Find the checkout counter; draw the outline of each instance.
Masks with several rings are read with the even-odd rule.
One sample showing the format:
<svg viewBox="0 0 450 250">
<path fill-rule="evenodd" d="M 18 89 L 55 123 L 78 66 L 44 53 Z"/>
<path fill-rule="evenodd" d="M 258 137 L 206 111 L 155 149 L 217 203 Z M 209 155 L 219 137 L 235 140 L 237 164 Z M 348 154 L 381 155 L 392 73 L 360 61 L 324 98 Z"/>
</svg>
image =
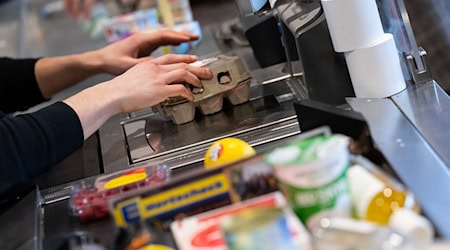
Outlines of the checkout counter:
<svg viewBox="0 0 450 250">
<path fill-rule="evenodd" d="M 302 132 L 301 121 L 293 108 L 293 103 L 306 98 L 308 90 L 300 61 L 291 61 L 290 67 L 284 62 L 261 68 L 253 54 L 252 47 L 231 46 L 216 38 L 216 31 L 221 28 L 221 23 L 202 26 L 203 38 L 201 45 L 191 52 L 202 57 L 219 54 L 238 55 L 252 75 L 249 103 L 233 107 L 225 106 L 222 112 L 210 116 L 196 117 L 194 122 L 178 125 L 168 122 L 152 109 L 144 110 L 135 113 L 118 115 L 109 121 L 93 136 L 86 141 L 85 146 L 49 173 L 39 179 L 40 188 L 29 193 L 10 209 L 0 215 L 1 226 L 0 236 L 9 236 L 12 240 L 8 246 L 17 249 L 55 249 L 60 242 L 60 237 L 74 230 L 88 231 L 96 235 L 105 247 L 114 248 L 114 233 L 114 226 L 112 220 L 105 220 L 85 225 L 69 216 L 68 201 L 73 186 L 92 176 L 112 173 L 138 166 L 146 166 L 162 162 L 172 169 L 172 175 L 179 175 L 202 166 L 203 155 L 213 141 L 226 137 L 237 137 L 246 141 L 259 152 L 264 152 L 283 144 Z M 415 195 L 422 207 L 425 215 L 429 217 L 435 226 L 440 237 L 450 240 L 449 211 L 450 203 L 450 148 L 448 144 L 450 121 L 450 99 L 439 83 L 430 76 L 425 52 L 417 46 L 403 1 L 396 1 L 395 11 L 387 12 L 391 21 L 395 19 L 403 24 L 404 38 L 410 39 L 407 52 L 412 53 L 404 57 L 404 66 L 419 65 L 407 81 L 407 89 L 389 98 L 345 98 L 345 103 L 334 105 L 341 109 L 357 111 L 362 114 L 369 126 L 374 143 L 387 160 L 393 172 Z M 43 6 L 50 2 L 45 0 L 33 1 L 20 0 L 8 3 L 7 8 L 18 13 L 19 20 L 12 21 L 6 29 L 8 33 L 16 26 L 17 36 L 0 36 L 11 40 L 3 41 L 4 45 L 17 45 L 15 54 L 9 49 L 6 55 L 22 57 L 35 56 L 51 56 L 79 52 L 98 48 L 104 45 L 106 41 L 88 39 L 81 29 L 75 29 L 61 37 L 54 32 L 76 23 L 59 13 L 44 18 L 40 12 Z M 98 76 L 79 85 L 80 89 L 105 79 L 110 76 Z M 79 89 L 71 89 L 56 96 L 54 100 L 62 99 Z M 393 1 L 378 1 L 379 9 L 392 8 L 386 3 Z M 389 27 L 391 23 L 385 23 L 385 29 Z M 447 38 L 447 49 L 450 42 Z"/>
</svg>

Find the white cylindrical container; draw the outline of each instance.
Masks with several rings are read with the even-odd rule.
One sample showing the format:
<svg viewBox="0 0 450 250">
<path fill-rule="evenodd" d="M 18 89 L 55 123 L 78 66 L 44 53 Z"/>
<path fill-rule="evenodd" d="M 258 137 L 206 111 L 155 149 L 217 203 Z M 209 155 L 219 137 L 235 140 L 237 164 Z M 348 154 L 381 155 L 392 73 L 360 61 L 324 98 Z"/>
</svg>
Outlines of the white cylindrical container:
<svg viewBox="0 0 450 250">
<path fill-rule="evenodd" d="M 391 96 L 405 89 L 406 85 L 402 71 L 398 54 L 394 39 L 392 34 L 386 33 L 371 46 L 345 53 L 346 60 L 356 97 L 363 98 L 383 98 Z"/>
<path fill-rule="evenodd" d="M 409 236 L 416 242 L 425 246 L 427 246 L 432 243 L 434 236 L 434 229 L 431 223 L 427 218 L 423 216 L 418 214 L 410 209 L 406 208 L 399 208 L 390 216 L 389 223 L 390 227 L 398 231 L 399 232 Z"/>
<path fill-rule="evenodd" d="M 350 161 L 348 149 L 348 137 L 339 134 L 330 136 L 320 135 L 302 140 L 277 149 L 267 155 L 267 160 L 274 168 L 275 175 L 279 181 L 279 186 L 285 195 L 290 205 L 296 214 L 304 224 L 308 224 L 308 220 L 315 215 L 322 212 L 333 212 L 348 216 L 351 214 L 351 199 L 347 177 L 347 171 Z"/>
<path fill-rule="evenodd" d="M 381 21 L 375 0 L 321 0 L 333 44 L 335 52 L 347 52 L 361 48 L 368 47 L 375 41 L 381 38 L 384 33 Z"/>
</svg>

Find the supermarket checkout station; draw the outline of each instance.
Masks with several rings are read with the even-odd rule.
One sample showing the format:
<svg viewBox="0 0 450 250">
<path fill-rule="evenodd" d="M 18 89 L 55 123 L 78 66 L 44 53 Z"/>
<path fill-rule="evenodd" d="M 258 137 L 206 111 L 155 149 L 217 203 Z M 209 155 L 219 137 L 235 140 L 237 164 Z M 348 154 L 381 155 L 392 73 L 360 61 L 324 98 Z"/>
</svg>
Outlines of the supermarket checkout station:
<svg viewBox="0 0 450 250">
<path fill-rule="evenodd" d="M 395 41 L 395 56 L 380 49 L 382 56 L 365 71 L 357 67 L 374 46 L 366 41 L 380 36 L 376 28 L 357 36 L 351 36 L 352 28 L 337 34 L 339 23 L 351 20 L 351 11 L 343 21 L 341 16 L 333 15 L 333 8 L 342 8 L 333 1 L 271 1 L 271 6 L 265 5 L 258 6 L 256 2 L 238 1 L 239 11 L 243 16 L 238 24 L 235 20 L 202 26 L 202 40 L 199 46 L 189 51 L 206 59 L 222 54 L 238 57 L 251 76 L 247 102 L 235 106 L 225 101 L 220 112 L 210 115 L 195 114 L 193 121 L 181 124 L 176 124 L 152 109 L 116 116 L 101 127 L 97 134 L 87 140 L 84 147 L 39 180 L 40 188 L 24 195 L 0 216 L 1 223 L 0 236 L 9 242 L 6 248 L 23 249 L 57 249 L 63 238 L 73 232 L 88 232 L 98 238 L 101 244 L 109 248 L 114 249 L 116 234 L 113 220 L 105 219 L 86 223 L 70 216 L 69 202 L 75 188 L 101 174 L 112 174 L 135 167 L 163 165 L 169 169 L 172 176 L 181 178 L 203 167 L 205 152 L 213 142 L 226 137 L 237 137 L 247 142 L 261 154 L 288 143 L 307 130 L 329 123 L 324 117 L 331 117 L 335 121 L 345 117 L 359 124 L 367 122 L 374 147 L 382 154 L 384 170 L 401 181 L 415 196 L 423 212 L 433 224 L 439 238 L 450 240 L 449 213 L 450 191 L 450 148 L 448 144 L 449 111 L 450 104 L 445 85 L 445 73 L 434 76 L 433 71 L 434 61 L 427 56 L 427 48 L 419 47 L 414 33 L 404 1 L 376 1 L 381 19 L 383 44 Z M 0 52 L 8 56 L 51 56 L 99 48 L 105 44 L 105 39 L 91 39 L 81 29 L 59 37 L 52 31 L 74 24 L 60 13 L 42 13 L 43 8 L 49 6 L 49 1 L 29 2 L 22 0 L 9 3 L 7 7 L 17 12 L 19 22 L 11 22 L 0 31 L 18 36 L 9 36 L 1 43 Z M 448 24 L 449 20 L 441 11 L 449 8 L 447 3 L 435 1 L 435 5 L 429 4 L 431 14 L 439 17 L 436 26 Z M 396 74 L 385 76 L 380 62 L 391 62 L 400 59 Z M 344 123 L 344 128 L 331 122 L 331 127 L 338 132 L 353 131 L 352 122 Z M 380 81 L 384 78 L 391 85 L 365 89 L 373 81 Z M 99 76 L 81 84 L 81 88 L 110 76 Z M 170 235 L 162 234 L 157 236 L 162 243 L 170 241 Z M 365 21 L 351 22 L 355 31 L 363 26 Z M 280 31 L 282 36 L 272 41 L 269 34 Z M 266 38 L 266 48 L 256 41 Z M 350 79 L 363 85 L 352 87 Z M 338 42 L 346 37 L 352 37 L 352 41 Z M 449 37 L 440 36 L 449 45 Z M 405 79 L 395 82 L 390 78 Z M 56 97 L 61 99 L 70 92 Z M 299 104 L 294 110 L 293 103 Z"/>
</svg>

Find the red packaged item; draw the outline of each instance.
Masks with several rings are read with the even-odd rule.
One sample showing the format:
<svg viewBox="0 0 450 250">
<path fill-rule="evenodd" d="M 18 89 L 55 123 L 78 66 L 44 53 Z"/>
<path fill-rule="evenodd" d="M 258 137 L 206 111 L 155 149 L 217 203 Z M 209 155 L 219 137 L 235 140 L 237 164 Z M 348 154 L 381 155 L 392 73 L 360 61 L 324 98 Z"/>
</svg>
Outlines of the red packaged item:
<svg viewBox="0 0 450 250">
<path fill-rule="evenodd" d="M 114 197 L 130 195 L 137 190 L 143 190 L 158 186 L 168 181 L 170 174 L 170 169 L 165 165 L 157 165 L 155 166 L 140 167 L 103 176 L 98 177 L 84 181 L 75 187 L 69 203 L 70 205 L 71 214 L 83 221 L 88 221 L 101 219 L 109 216 L 109 200 Z"/>
<path fill-rule="evenodd" d="M 179 250 L 227 250 L 231 249 L 227 245 L 223 230 L 221 230 L 220 221 L 226 217 L 235 215 L 246 210 L 253 210 L 252 213 L 258 209 L 265 208 L 279 208 L 283 210 L 287 223 L 289 235 L 286 235 L 286 241 L 289 237 L 296 249 L 311 250 L 311 241 L 310 236 L 303 224 L 298 219 L 290 208 L 286 206 L 286 200 L 280 191 L 275 192 L 260 196 L 241 202 L 202 213 L 175 221 L 171 223 L 170 227 L 176 243 Z"/>
</svg>

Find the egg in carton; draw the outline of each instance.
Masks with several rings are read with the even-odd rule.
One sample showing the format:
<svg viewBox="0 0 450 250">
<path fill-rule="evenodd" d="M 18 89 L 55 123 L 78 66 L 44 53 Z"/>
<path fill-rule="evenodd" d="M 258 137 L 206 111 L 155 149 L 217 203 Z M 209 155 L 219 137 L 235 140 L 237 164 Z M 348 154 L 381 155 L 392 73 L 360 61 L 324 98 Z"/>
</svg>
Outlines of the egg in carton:
<svg viewBox="0 0 450 250">
<path fill-rule="evenodd" d="M 192 102 L 182 97 L 178 97 L 170 98 L 159 104 L 154 106 L 154 110 L 160 113 L 161 115 L 171 119 L 176 124 L 183 124 L 194 120 L 196 107 L 200 110 L 203 115 L 210 115 L 221 111 L 223 106 L 223 99 L 226 98 L 232 105 L 236 105 L 249 101 L 249 95 L 251 76 L 246 70 L 241 60 L 235 56 L 231 56 L 219 55 L 219 56 L 206 59 L 193 63 L 192 66 L 203 67 L 207 67 L 213 71 L 213 78 L 209 80 L 202 80 L 203 88 L 192 88 L 191 91 L 194 97 Z"/>
</svg>

